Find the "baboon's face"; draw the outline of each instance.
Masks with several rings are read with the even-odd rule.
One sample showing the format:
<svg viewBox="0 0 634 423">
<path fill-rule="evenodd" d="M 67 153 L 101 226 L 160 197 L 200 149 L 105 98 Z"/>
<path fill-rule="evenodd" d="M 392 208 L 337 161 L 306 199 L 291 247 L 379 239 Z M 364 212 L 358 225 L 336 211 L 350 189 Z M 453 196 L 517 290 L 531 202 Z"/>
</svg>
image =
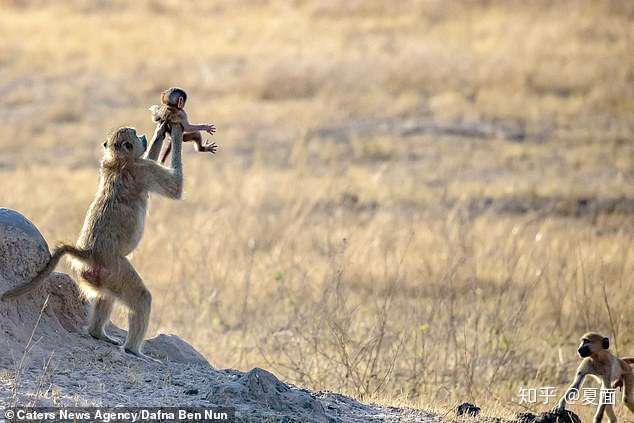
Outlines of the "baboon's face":
<svg viewBox="0 0 634 423">
<path fill-rule="evenodd" d="M 581 338 L 581 342 L 578 349 L 578 354 L 583 358 L 588 357 L 604 349 L 609 349 L 609 339 L 595 333 L 587 333 Z"/>
<path fill-rule="evenodd" d="M 136 129 L 124 127 L 126 128 L 120 128 L 111 135 L 104 144 L 106 154 L 110 154 L 117 158 L 123 158 L 136 159 L 141 157 L 147 148 L 147 140 L 145 135 L 137 135 Z"/>
</svg>

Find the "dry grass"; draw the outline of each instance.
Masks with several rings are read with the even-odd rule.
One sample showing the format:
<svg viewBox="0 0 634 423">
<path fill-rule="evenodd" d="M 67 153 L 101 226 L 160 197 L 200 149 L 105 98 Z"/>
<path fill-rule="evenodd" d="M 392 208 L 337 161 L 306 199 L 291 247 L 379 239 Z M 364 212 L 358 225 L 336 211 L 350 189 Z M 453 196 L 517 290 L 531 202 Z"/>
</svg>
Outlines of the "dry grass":
<svg viewBox="0 0 634 423">
<path fill-rule="evenodd" d="M 575 365 L 574 339 L 589 328 L 610 334 L 619 353 L 633 352 L 634 301 L 629 293 L 634 272 L 634 71 L 632 49 L 634 10 L 629 2 L 564 2 L 438 1 L 402 2 L 397 6 L 378 1 L 212 2 L 194 5 L 168 1 L 112 2 L 74 2 L 62 7 L 18 0 L 1 2 L 0 117 L 7 127 L 0 139 L 0 205 L 18 209 L 33 219 L 50 241 L 75 238 L 94 190 L 100 141 L 108 129 L 126 124 L 151 132 L 148 108 L 163 87 L 180 84 L 190 91 L 189 113 L 194 121 L 210 120 L 217 124 L 221 152 L 214 158 L 189 153 L 186 158 L 186 198 L 180 203 L 154 198 L 144 241 L 132 259 L 155 295 L 151 330 L 174 332 L 191 342 L 217 365 L 244 368 L 266 366 L 284 378 L 313 388 L 344 391 L 365 399 L 440 409 L 469 398 L 497 415 L 517 410 L 519 386 L 565 386 Z"/>
</svg>

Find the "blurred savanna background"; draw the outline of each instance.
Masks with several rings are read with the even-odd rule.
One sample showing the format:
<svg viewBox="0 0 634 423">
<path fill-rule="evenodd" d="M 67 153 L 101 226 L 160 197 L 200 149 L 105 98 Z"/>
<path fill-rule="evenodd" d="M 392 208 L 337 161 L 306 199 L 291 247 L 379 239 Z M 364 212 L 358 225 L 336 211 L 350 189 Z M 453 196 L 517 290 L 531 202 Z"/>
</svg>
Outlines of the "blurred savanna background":
<svg viewBox="0 0 634 423">
<path fill-rule="evenodd" d="M 186 193 L 182 202 L 153 197 L 143 242 L 131 259 L 154 295 L 151 333 L 168 332 L 181 336 L 203 352 L 214 366 L 244 369 L 263 366 L 285 380 L 310 388 L 347 393 L 365 401 L 446 410 L 467 399 L 500 416 L 527 409 L 541 411 L 556 404 L 519 404 L 519 388 L 555 387 L 560 395 L 574 373 L 577 337 L 591 329 L 609 335 L 617 354 L 634 355 L 634 7 L 633 1 L 428 0 L 391 2 L 377 0 L 99 1 L 60 2 L 0 0 L 0 204 L 26 214 L 51 242 L 76 239 L 96 186 L 101 145 L 108 131 L 127 124 L 151 136 L 154 127 L 147 107 L 158 102 L 160 90 L 176 85 L 189 91 L 187 109 L 191 122 L 216 124 L 217 155 L 195 154 L 193 146 L 185 144 Z M 593 407 L 575 406 L 585 421 Z M 116 323 L 126 326 L 124 309 L 117 311 Z"/>
</svg>

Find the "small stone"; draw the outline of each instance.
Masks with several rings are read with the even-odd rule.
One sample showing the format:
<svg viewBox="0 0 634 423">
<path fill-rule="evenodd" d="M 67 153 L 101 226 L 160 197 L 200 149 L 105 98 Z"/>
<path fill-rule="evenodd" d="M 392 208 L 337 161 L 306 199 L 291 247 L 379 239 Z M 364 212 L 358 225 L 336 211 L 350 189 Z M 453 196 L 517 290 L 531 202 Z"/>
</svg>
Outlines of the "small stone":
<svg viewBox="0 0 634 423">
<path fill-rule="evenodd" d="M 480 412 L 481 409 L 475 405 L 467 402 L 460 404 L 457 408 L 457 415 L 463 415 L 465 414 L 469 416 L 477 416 Z"/>
</svg>

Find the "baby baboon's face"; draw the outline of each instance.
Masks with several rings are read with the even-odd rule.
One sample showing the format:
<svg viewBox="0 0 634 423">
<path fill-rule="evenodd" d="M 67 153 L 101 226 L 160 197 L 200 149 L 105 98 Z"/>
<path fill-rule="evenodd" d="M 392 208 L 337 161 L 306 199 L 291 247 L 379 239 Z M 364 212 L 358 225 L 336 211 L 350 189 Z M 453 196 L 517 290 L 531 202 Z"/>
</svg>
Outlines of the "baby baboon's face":
<svg viewBox="0 0 634 423">
<path fill-rule="evenodd" d="M 161 99 L 162 103 L 171 106 L 176 107 L 180 109 L 184 108 L 186 102 L 187 96 L 186 92 L 180 88 L 173 87 L 166 90 L 161 93 Z"/>
<path fill-rule="evenodd" d="M 135 128 L 124 127 L 117 130 L 110 136 L 104 144 L 107 153 L 108 153 L 115 157 L 136 159 L 141 157 L 147 148 L 147 140 L 145 135 L 138 136 Z"/>
</svg>

